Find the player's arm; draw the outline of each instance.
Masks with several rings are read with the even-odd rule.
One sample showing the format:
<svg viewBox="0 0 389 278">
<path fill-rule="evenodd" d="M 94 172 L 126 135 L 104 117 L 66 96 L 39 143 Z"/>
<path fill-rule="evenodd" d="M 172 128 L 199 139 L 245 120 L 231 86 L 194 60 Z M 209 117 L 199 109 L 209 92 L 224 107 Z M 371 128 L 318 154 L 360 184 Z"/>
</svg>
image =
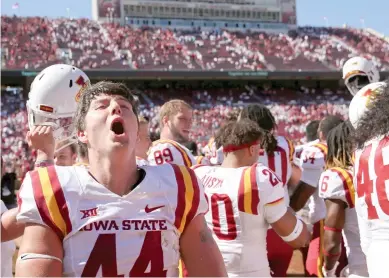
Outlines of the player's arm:
<svg viewBox="0 0 389 278">
<path fill-rule="evenodd" d="M 203 214 L 199 214 L 189 224 L 181 236 L 180 241 L 180 252 L 189 276 L 200 277 L 228 277 L 222 256 L 216 243 L 213 238 L 211 233 L 205 221 Z"/>
<path fill-rule="evenodd" d="M 290 207 L 296 212 L 297 212 L 303 208 L 307 202 L 309 198 L 313 195 L 316 190 L 316 187 L 311 186 L 308 184 L 300 180 L 296 189 L 290 199 Z"/>
<path fill-rule="evenodd" d="M 291 209 L 287 207 L 284 198 L 285 191 L 284 190 L 283 184 L 271 170 L 259 165 L 257 168 L 257 185 L 261 184 L 258 189 L 263 191 L 258 194 L 262 196 L 263 204 L 263 214 L 265 219 L 282 239 L 294 248 L 300 248 L 308 245 L 310 238 L 310 234 L 304 222 L 296 217 Z"/>
<path fill-rule="evenodd" d="M 292 210 L 289 208 L 281 218 L 274 222 L 270 224 L 277 234 L 287 243 L 294 248 L 299 248 L 304 247 L 308 245 L 310 240 L 310 234 L 307 228 L 305 223 L 300 219 L 296 217 Z"/>
<path fill-rule="evenodd" d="M 301 175 L 300 181 L 295 191 L 290 199 L 290 207 L 296 212 L 302 209 L 305 205 L 308 200 L 313 194 L 317 189 L 317 185 L 325 163 L 324 158 L 324 154 L 320 151 L 311 148 L 303 149 L 300 160 L 300 165 L 302 170 Z"/>
<path fill-rule="evenodd" d="M 55 205 L 51 202 L 49 207 L 46 198 L 55 198 L 49 193 L 39 194 L 43 188 L 47 188 L 52 184 L 42 183 L 43 177 L 58 170 L 54 167 L 47 168 L 41 167 L 36 170 L 28 173 L 23 182 L 19 195 L 18 208 L 19 212 L 17 218 L 18 223 L 24 223 L 25 227 L 16 264 L 16 276 L 62 276 L 62 266 L 63 252 L 62 239 L 65 235 L 65 232 L 59 228 L 55 221 L 52 220 L 52 212 L 50 209 Z M 54 194 L 62 190 L 62 186 L 51 192 Z M 59 210 L 59 205 L 56 209 Z"/>
<path fill-rule="evenodd" d="M 302 171 L 301 171 L 300 167 L 296 165 L 296 164 L 292 162 L 292 173 L 290 178 L 288 182 L 288 186 L 292 186 L 293 187 L 297 186 L 301 178 Z"/>
<path fill-rule="evenodd" d="M 37 159 L 35 163 L 35 167 L 45 167 L 54 164 L 55 140 L 54 140 L 52 128 L 49 126 L 34 126 L 31 130 L 27 132 L 26 140 L 31 148 L 37 149 Z"/>
<path fill-rule="evenodd" d="M 19 251 L 19 256 L 16 263 L 15 270 L 15 276 L 32 277 L 58 277 L 62 276 L 62 270 L 63 248 L 62 243 L 55 232 L 48 227 L 38 224 L 28 223 L 25 228 L 24 233 Z"/>
<path fill-rule="evenodd" d="M 18 223 L 16 217 L 18 213 L 18 208 L 14 208 L 5 212 L 1 215 L 1 242 L 5 242 L 8 241 L 13 240 L 23 235 L 24 227 L 24 223 Z"/>
<path fill-rule="evenodd" d="M 336 270 L 336 265 L 341 253 L 342 231 L 344 226 L 345 220 L 345 210 L 347 206 L 342 200 L 334 199 L 327 199 L 325 200 L 327 211 L 325 221 L 323 246 L 324 260 L 324 267 L 327 273 Z"/>
</svg>

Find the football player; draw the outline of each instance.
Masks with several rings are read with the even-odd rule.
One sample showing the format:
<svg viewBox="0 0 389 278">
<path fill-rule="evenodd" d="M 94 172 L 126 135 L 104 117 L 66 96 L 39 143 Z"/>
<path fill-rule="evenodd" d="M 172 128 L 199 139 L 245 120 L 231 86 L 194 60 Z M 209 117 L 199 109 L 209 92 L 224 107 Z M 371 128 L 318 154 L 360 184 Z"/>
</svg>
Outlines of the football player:
<svg viewBox="0 0 389 278">
<path fill-rule="evenodd" d="M 389 151 L 389 117 L 388 113 L 389 105 L 389 87 L 387 83 L 383 82 L 379 82 L 368 85 L 358 92 L 350 104 L 349 113 L 350 120 L 356 129 L 355 134 L 357 149 L 355 153 L 354 180 L 356 190 L 355 199 L 355 205 L 358 216 L 361 238 L 361 244 L 366 256 L 369 273 L 370 277 L 383 277 L 387 275 L 387 259 L 385 255 L 389 247 L 389 202 L 388 198 L 389 194 L 387 183 L 389 171 L 388 163 Z"/>
<path fill-rule="evenodd" d="M 346 61 L 343 67 L 343 79 L 347 88 L 354 97 L 360 89 L 367 85 L 371 83 L 378 82 L 380 78 L 378 69 L 375 66 L 372 61 L 368 60 L 363 57 L 353 57 Z"/>
<path fill-rule="evenodd" d="M 309 241 L 309 234 L 304 223 L 293 214 L 288 208 L 285 198 L 284 184 L 271 169 L 257 162 L 263 141 L 266 137 L 265 132 L 254 122 L 247 119 L 243 119 L 237 122 L 231 122 L 222 127 L 216 135 L 217 144 L 223 146 L 225 156 L 221 166 L 206 166 L 200 165 L 194 166 L 195 172 L 202 182 L 209 202 L 209 210 L 206 216 L 207 223 L 212 228 L 214 237 L 222 253 L 229 277 L 238 276 L 245 277 L 249 276 L 264 277 L 270 277 L 269 263 L 267 259 L 266 240 L 269 223 L 283 240 L 293 247 L 298 248 L 306 245 Z"/>
<path fill-rule="evenodd" d="M 321 275 L 321 267 L 318 267 L 318 262 L 321 263 L 321 257 L 319 253 L 320 240 L 320 236 L 322 228 L 322 221 L 325 217 L 326 213 L 326 207 L 323 199 L 319 197 L 317 188 L 320 177 L 325 168 L 325 160 L 327 153 L 326 137 L 331 129 L 343 122 L 343 120 L 336 116 L 329 115 L 320 121 L 318 132 L 320 142 L 315 144 L 309 145 L 303 148 L 300 160 L 300 166 L 302 170 L 301 180 L 292 195 L 290 201 L 290 207 L 297 212 L 306 206 L 307 206 L 309 210 L 308 215 L 303 219 L 313 226 L 312 231 L 312 241 L 310 244 L 308 257 L 306 261 L 306 271 L 311 275 Z M 344 267 L 344 263 L 339 266 L 339 271 Z"/>
<path fill-rule="evenodd" d="M 44 69 L 36 76 L 32 83 L 28 97 L 27 106 L 29 129 L 26 138 L 30 146 L 37 150 L 37 159 L 35 163 L 35 167 L 40 167 L 52 165 L 57 161 L 57 165 L 72 165 L 74 156 L 68 156 L 65 162 L 62 158 L 62 153 L 67 151 L 73 144 L 77 141 L 69 123 L 74 115 L 77 107 L 77 102 L 81 94 L 90 84 L 89 79 L 85 73 L 79 69 L 70 65 L 60 64 L 55 64 Z M 22 236 L 24 229 L 24 224 L 16 222 L 16 216 L 19 210 L 16 208 L 4 212 L 2 219 L 2 242 L 12 240 Z"/>
<path fill-rule="evenodd" d="M 179 257 L 183 259 L 190 276 L 227 276 L 221 254 L 205 222 L 204 215 L 208 208 L 203 189 L 192 170 L 175 165 L 167 164 L 157 167 L 138 167 L 136 163 L 135 150 L 137 146 L 138 130 L 137 107 L 133 105 L 133 94 L 124 84 L 103 81 L 87 88 L 81 95 L 75 118 L 75 124 L 78 140 L 87 146 L 89 165 L 88 169 L 76 166 L 66 167 L 48 166 L 28 173 L 22 185 L 20 196 L 18 220 L 26 224 L 16 266 L 16 276 L 103 276 L 116 277 L 125 275 L 134 276 L 177 276 Z"/>
<path fill-rule="evenodd" d="M 137 165 L 139 166 L 143 166 L 148 164 L 147 157 L 147 153 L 151 145 L 151 142 L 149 132 L 149 122 L 146 118 L 142 117 L 139 117 L 139 129 L 137 146 L 136 151 L 136 155 Z"/>
<path fill-rule="evenodd" d="M 150 148 L 148 158 L 150 165 L 158 165 L 166 163 L 173 163 L 178 165 L 190 167 L 196 164 L 196 160 L 190 151 L 182 145 L 189 140 L 189 134 L 192 124 L 192 107 L 184 101 L 175 99 L 167 102 L 161 107 L 159 117 L 160 115 L 160 139 L 154 142 Z"/>
<path fill-rule="evenodd" d="M 265 131 L 265 136 L 261 143 L 262 148 L 259 154 L 259 162 L 268 167 L 280 178 L 284 186 L 285 196 L 285 203 L 289 206 L 289 198 L 287 185 L 291 183 L 296 186 L 299 181 L 301 174 L 300 168 L 293 163 L 294 151 L 294 145 L 290 140 L 282 136 L 274 136 L 277 127 L 275 119 L 270 110 L 264 105 L 247 105 L 241 112 L 239 119 L 249 119 L 257 123 L 259 127 Z M 293 248 L 282 240 L 282 239 L 273 229 L 269 229 L 267 236 L 267 244 L 269 264 L 273 274 L 276 277 L 285 277 L 293 253 Z"/>
<path fill-rule="evenodd" d="M 327 138 L 328 153 L 326 159 L 326 170 L 322 173 L 319 183 L 319 196 L 325 200 L 327 212 L 324 222 L 323 248 L 324 262 L 322 270 L 325 277 L 336 277 L 336 271 L 339 259 L 342 252 L 342 238 L 345 244 L 348 263 L 348 277 L 369 277 L 366 263 L 366 259 L 361 247 L 357 216 L 355 209 L 355 192 L 353 182 L 353 128 L 349 122 L 344 122 L 330 131 Z"/>
<path fill-rule="evenodd" d="M 11 241 L 5 242 L 3 242 L 3 237 L 6 237 L 6 235 L 3 235 L 3 216 L 4 214 L 7 210 L 7 208 L 2 200 L 1 201 L 1 213 L 0 211 L 2 226 L 2 231 L 1 235 L 2 239 L 1 248 L 1 277 L 11 277 L 13 276 L 12 269 L 12 259 L 16 248 L 15 243 Z"/>
<path fill-rule="evenodd" d="M 29 129 L 27 136 L 27 140 L 32 147 L 38 150 L 36 166 L 46 166 L 54 163 L 54 156 L 55 144 L 61 144 L 61 148 L 55 149 L 57 151 L 70 145 L 77 142 L 71 123 L 81 94 L 90 84 L 89 79 L 84 72 L 74 66 L 62 64 L 56 64 L 46 68 L 38 74 L 32 82 L 27 102 L 27 106 Z M 66 145 L 62 142 L 66 140 Z"/>
<path fill-rule="evenodd" d="M 54 154 L 54 164 L 60 166 L 71 166 L 75 164 L 77 160 L 77 143 L 75 143 L 69 144 L 67 139 L 56 144 L 56 150 Z M 66 147 L 61 147 L 66 144 Z"/>
</svg>

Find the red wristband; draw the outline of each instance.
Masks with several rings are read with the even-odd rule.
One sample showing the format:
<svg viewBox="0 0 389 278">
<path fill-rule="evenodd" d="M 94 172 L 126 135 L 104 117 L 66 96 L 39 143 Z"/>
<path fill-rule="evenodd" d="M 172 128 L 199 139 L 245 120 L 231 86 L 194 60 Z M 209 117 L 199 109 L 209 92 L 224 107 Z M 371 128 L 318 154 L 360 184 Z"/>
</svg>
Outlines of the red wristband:
<svg viewBox="0 0 389 278">
<path fill-rule="evenodd" d="M 333 228 L 333 227 L 324 226 L 324 230 L 336 232 L 342 232 L 342 229 Z"/>
<path fill-rule="evenodd" d="M 335 254 L 331 254 L 327 252 L 327 251 L 323 249 L 322 251 L 325 256 L 328 257 L 336 257 L 340 255 L 342 253 L 340 252 L 339 252 Z"/>
</svg>

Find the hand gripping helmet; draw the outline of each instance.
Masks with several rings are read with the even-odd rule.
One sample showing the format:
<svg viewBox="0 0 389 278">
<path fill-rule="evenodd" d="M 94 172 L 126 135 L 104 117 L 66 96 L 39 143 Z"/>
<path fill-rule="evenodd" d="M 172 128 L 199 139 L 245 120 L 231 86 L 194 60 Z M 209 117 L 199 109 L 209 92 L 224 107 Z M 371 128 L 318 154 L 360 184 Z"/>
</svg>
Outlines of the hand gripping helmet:
<svg viewBox="0 0 389 278">
<path fill-rule="evenodd" d="M 46 68 L 36 76 L 31 85 L 27 103 L 28 119 L 30 131 L 33 126 L 42 125 L 48 125 L 53 127 L 53 134 L 57 144 L 62 141 L 69 140 L 67 144 L 61 145 L 61 149 L 77 141 L 74 131 L 71 126 L 72 118 L 76 112 L 77 104 L 82 93 L 90 84 L 90 80 L 84 72 L 74 66 L 62 64 L 56 64 Z"/>
<path fill-rule="evenodd" d="M 373 62 L 366 59 L 362 57 L 354 57 L 345 62 L 343 69 L 343 78 L 346 86 L 352 95 L 356 95 L 359 90 L 370 83 L 379 82 L 380 77 L 379 74 L 378 69 L 374 66 Z"/>
<path fill-rule="evenodd" d="M 359 91 L 357 93 L 353 98 L 350 104 L 349 109 L 349 119 L 352 125 L 356 130 L 358 122 L 365 112 L 370 108 L 371 102 L 375 96 L 382 93 L 387 85 L 387 83 L 383 82 L 375 82 L 377 83 L 372 83 L 364 87 Z"/>
</svg>

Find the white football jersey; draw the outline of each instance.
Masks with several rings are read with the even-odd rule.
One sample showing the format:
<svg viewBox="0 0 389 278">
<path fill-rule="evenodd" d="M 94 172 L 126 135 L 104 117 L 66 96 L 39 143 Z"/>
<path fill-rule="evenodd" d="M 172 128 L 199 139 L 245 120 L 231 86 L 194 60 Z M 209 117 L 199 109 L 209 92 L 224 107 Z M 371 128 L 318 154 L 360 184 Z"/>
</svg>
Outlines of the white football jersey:
<svg viewBox="0 0 389 278">
<path fill-rule="evenodd" d="M 347 255 L 350 274 L 359 275 L 363 277 L 368 277 L 368 274 L 365 255 L 362 251 L 357 216 L 354 205 L 355 205 L 355 194 L 352 171 L 343 169 L 338 167 L 334 167 L 323 172 L 320 178 L 319 185 L 319 196 L 324 199 L 335 199 L 343 201 L 347 206 L 345 213 L 345 224 L 342 232 Z"/>
<path fill-rule="evenodd" d="M 302 152 L 305 147 L 310 146 L 316 144 L 320 142 L 319 139 L 317 139 L 312 141 L 311 141 L 305 144 L 300 145 L 296 146 L 295 145 L 295 150 L 293 158 L 294 164 L 300 166 L 300 160 Z"/>
<path fill-rule="evenodd" d="M 251 167 L 233 168 L 227 168 L 215 166 L 195 166 L 194 171 L 202 183 L 208 200 L 209 210 L 206 216 L 207 223 L 210 228 L 222 254 L 229 276 L 245 276 L 270 277 L 270 271 L 267 256 L 266 239 L 269 223 L 273 223 L 280 219 L 288 210 L 284 200 L 284 191 L 282 182 L 269 168 L 260 164 L 255 164 Z"/>
<path fill-rule="evenodd" d="M 14 241 L 7 241 L 9 242 L 5 242 L 1 243 L 1 277 L 13 277 L 13 273 L 12 269 L 13 263 L 13 256 L 16 249 L 16 245 L 15 245 Z M 3 201 L 1 199 L 1 215 L 8 210 Z"/>
<path fill-rule="evenodd" d="M 208 158 L 204 156 L 195 156 L 196 164 L 196 165 L 200 164 L 201 165 L 211 165 L 211 164 Z"/>
<path fill-rule="evenodd" d="M 302 171 L 301 177 L 301 181 L 313 187 L 317 188 L 320 177 L 325 167 L 325 163 L 328 147 L 323 143 L 318 143 L 314 144 L 311 144 L 303 148 L 301 155 L 300 162 L 300 167 Z M 308 207 L 308 215 L 302 218 L 309 224 L 314 224 L 318 221 L 325 218 L 326 212 L 326 207 L 323 199 L 319 197 L 317 189 L 307 202 L 306 206 Z"/>
<path fill-rule="evenodd" d="M 82 167 L 63 167 L 53 166 L 39 169 L 28 173 L 23 183 L 20 195 L 18 221 L 36 223 L 50 227 L 62 239 L 64 248 L 63 275 L 74 277 L 86 276 L 91 277 L 101 276 L 118 277 L 118 275 L 133 276 L 178 276 L 179 240 L 182 233 L 196 215 L 206 213 L 208 206 L 203 190 L 192 170 L 183 166 L 166 164 L 159 166 L 144 166 L 145 177 L 129 194 L 122 196 L 115 194 L 99 183 Z"/>
<path fill-rule="evenodd" d="M 389 189 L 388 185 L 389 175 L 389 136 L 381 138 L 372 140 L 366 144 L 364 149 L 355 151 L 354 181 L 356 192 L 356 207 L 358 215 L 364 220 L 368 222 L 371 229 L 371 240 L 389 240 Z"/>
<path fill-rule="evenodd" d="M 137 166 L 144 166 L 149 165 L 149 162 L 147 160 L 140 157 L 136 156 L 136 162 Z"/>
<path fill-rule="evenodd" d="M 294 146 L 292 142 L 288 139 L 282 136 L 277 136 L 277 147 L 273 155 L 268 155 L 263 149 L 260 153 L 258 161 L 259 162 L 268 167 L 280 178 L 283 183 L 285 192 L 285 202 L 289 205 L 289 196 L 287 184 L 292 174 L 292 166 L 294 154 Z"/>
<path fill-rule="evenodd" d="M 196 161 L 194 157 L 190 151 L 184 146 L 172 140 L 164 139 L 165 140 L 159 139 L 161 140 L 154 141 L 148 152 L 148 161 L 150 165 L 160 165 L 165 163 L 169 163 L 189 167 L 196 165 Z"/>
</svg>

